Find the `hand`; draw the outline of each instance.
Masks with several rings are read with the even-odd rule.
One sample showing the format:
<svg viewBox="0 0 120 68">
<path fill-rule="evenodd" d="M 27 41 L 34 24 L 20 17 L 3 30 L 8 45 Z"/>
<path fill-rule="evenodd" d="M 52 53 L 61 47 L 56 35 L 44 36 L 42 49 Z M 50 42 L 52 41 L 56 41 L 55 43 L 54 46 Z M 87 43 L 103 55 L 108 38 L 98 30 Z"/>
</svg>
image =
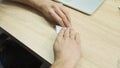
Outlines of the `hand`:
<svg viewBox="0 0 120 68">
<path fill-rule="evenodd" d="M 64 63 L 65 62 L 70 63 L 74 66 L 76 63 L 80 58 L 80 37 L 79 33 L 74 32 L 74 30 L 72 29 L 66 28 L 68 29 L 62 29 L 60 33 L 59 33 L 54 45 L 55 60 L 56 61 L 62 61 L 62 59 Z"/>
<path fill-rule="evenodd" d="M 42 3 L 41 8 L 39 10 L 48 18 L 55 21 L 56 22 L 63 27 L 70 27 L 71 25 L 70 21 L 71 23 L 70 18 L 70 17 L 67 11 L 66 12 L 64 6 L 60 3 L 58 3 L 54 2 L 50 0 L 48 1 L 42 1 L 45 3 Z"/>
</svg>

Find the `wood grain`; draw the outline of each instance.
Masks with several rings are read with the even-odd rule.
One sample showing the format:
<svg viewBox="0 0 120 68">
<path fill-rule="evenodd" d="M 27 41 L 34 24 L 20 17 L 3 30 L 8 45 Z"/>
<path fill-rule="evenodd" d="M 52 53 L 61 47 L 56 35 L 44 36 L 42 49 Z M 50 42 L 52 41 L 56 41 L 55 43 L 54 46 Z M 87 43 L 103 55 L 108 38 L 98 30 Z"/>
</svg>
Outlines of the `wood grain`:
<svg viewBox="0 0 120 68">
<path fill-rule="evenodd" d="M 119 4 L 118 1 L 110 0 L 106 0 L 100 8 L 91 16 L 86 15 L 82 13 L 66 7 L 66 8 L 69 12 L 72 19 L 72 24 L 76 31 L 79 31 L 81 34 L 81 50 L 82 56 L 76 68 L 117 68 L 118 66 L 118 60 L 120 60 L 120 10 L 117 8 Z M 45 59 L 49 62 L 52 63 L 54 62 L 53 47 L 54 42 L 57 34 L 55 31 L 55 29 L 51 24 L 50 26 L 49 22 L 44 19 L 44 17 L 39 14 L 40 13 L 31 8 L 17 4 L 7 4 L 3 3 L 5 4 L 0 4 L 0 26 L 3 28 L 31 49 L 36 53 Z"/>
</svg>

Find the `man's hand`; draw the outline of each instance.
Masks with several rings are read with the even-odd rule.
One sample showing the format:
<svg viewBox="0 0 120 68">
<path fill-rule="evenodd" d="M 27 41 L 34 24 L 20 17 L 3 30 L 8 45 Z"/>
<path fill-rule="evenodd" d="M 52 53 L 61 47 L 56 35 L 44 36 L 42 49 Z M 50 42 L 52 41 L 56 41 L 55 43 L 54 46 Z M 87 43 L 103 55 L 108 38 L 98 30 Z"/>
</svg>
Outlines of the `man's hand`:
<svg viewBox="0 0 120 68">
<path fill-rule="evenodd" d="M 46 1 L 46 2 L 44 1 L 43 5 L 41 6 L 41 9 L 40 9 L 43 14 L 52 20 L 56 21 L 60 25 L 64 27 L 70 27 L 72 25 L 70 24 L 70 17 L 67 11 L 66 12 L 64 6 L 61 3 L 57 3 L 52 1 Z M 41 9 L 42 9 L 42 10 Z"/>
<path fill-rule="evenodd" d="M 12 0 L 15 1 L 20 2 L 28 5 L 34 8 L 35 8 L 41 12 L 50 20 L 52 20 L 56 22 L 63 27 L 70 27 L 71 25 L 70 17 L 68 13 L 64 8 L 64 6 L 60 3 L 55 2 L 51 0 Z"/>
<path fill-rule="evenodd" d="M 51 68 L 74 68 L 77 62 L 80 58 L 80 37 L 79 33 L 74 32 L 74 30 L 68 28 L 66 29 L 62 29 L 60 33 L 59 33 L 54 45 L 55 60 L 55 62 L 52 66 Z"/>
</svg>

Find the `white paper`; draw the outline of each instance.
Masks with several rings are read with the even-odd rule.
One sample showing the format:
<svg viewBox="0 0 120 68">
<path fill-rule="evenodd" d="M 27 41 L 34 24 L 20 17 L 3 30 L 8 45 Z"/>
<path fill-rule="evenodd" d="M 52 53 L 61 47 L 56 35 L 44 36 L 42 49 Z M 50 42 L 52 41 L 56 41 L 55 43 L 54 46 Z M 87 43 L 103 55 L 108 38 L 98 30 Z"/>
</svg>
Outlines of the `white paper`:
<svg viewBox="0 0 120 68">
<path fill-rule="evenodd" d="M 120 6 L 117 7 L 120 9 Z"/>
<path fill-rule="evenodd" d="M 59 33 L 62 28 L 61 26 L 56 25 L 56 32 Z"/>
</svg>

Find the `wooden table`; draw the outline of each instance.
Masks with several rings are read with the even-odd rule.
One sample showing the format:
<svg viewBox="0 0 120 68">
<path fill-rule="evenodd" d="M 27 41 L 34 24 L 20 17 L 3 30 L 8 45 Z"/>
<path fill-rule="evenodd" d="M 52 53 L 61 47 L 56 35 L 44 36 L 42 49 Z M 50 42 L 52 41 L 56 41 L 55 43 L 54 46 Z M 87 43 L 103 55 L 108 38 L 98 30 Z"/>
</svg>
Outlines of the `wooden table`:
<svg viewBox="0 0 120 68">
<path fill-rule="evenodd" d="M 79 31 L 81 34 L 81 48 L 82 56 L 77 66 L 77 68 L 120 68 L 120 67 L 118 67 L 120 63 L 120 11 L 117 7 L 119 4 L 117 0 L 106 0 L 100 8 L 91 16 L 89 16 L 74 10 L 66 7 L 66 8 L 70 13 L 70 15 L 72 19 L 72 24 L 76 31 Z M 40 13 L 33 9 L 29 7 L 23 6 L 19 4 L 15 4 L 11 3 L 12 4 L 4 3 L 2 4 L 0 4 L 0 26 L 24 44 L 32 50 L 37 54 L 47 60 L 48 62 L 53 63 L 54 61 L 53 50 L 53 46 L 56 36 L 57 35 L 54 27 L 45 20 L 43 16 L 40 15 Z"/>
</svg>

